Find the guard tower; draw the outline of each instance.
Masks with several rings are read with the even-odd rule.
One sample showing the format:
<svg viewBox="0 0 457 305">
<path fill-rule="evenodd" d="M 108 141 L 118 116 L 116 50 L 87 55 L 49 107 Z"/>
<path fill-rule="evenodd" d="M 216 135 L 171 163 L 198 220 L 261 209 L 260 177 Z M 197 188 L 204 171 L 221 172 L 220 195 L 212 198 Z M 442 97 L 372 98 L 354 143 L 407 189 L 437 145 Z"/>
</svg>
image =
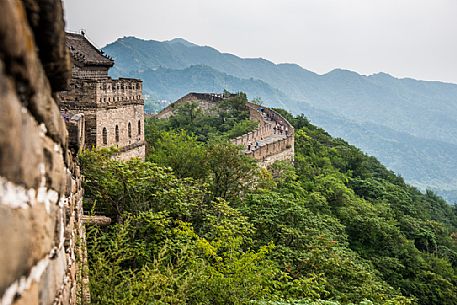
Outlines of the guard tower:
<svg viewBox="0 0 457 305">
<path fill-rule="evenodd" d="M 123 160 L 137 157 L 144 159 L 145 154 L 144 131 L 144 101 L 142 93 L 142 81 L 138 79 L 126 78 L 113 79 L 108 76 L 108 71 L 114 64 L 114 60 L 95 47 L 83 33 L 66 33 L 66 46 L 70 50 L 73 69 L 71 82 L 68 90 L 60 93 L 61 103 L 61 108 L 66 110 L 71 114 L 84 112 L 85 120 L 85 136 L 86 149 L 116 146 L 119 150 L 118 158 Z"/>
</svg>

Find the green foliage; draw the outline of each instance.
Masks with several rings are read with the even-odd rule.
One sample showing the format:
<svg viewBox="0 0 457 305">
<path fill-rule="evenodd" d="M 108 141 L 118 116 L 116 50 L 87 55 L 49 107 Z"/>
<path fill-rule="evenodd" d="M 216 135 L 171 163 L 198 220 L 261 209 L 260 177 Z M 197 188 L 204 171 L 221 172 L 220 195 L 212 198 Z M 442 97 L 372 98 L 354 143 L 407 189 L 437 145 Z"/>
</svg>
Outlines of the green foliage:
<svg viewBox="0 0 457 305">
<path fill-rule="evenodd" d="M 190 135 L 185 131 L 183 130 L 179 132 L 165 132 L 161 133 L 153 148 L 153 152 L 148 154 L 147 160 L 154 162 L 163 166 L 171 167 L 177 176 L 181 178 L 190 177 L 197 179 L 204 179 L 207 175 L 206 149 L 202 142 L 197 141 L 196 136 Z"/>
<path fill-rule="evenodd" d="M 210 170 L 210 174 L 212 189 L 212 193 L 214 197 L 218 197 L 230 200 L 234 200 L 239 197 L 242 196 L 245 191 L 254 186 L 254 178 L 256 174 L 257 167 L 253 159 L 250 158 L 243 154 L 239 147 L 225 142 L 217 141 L 210 143 L 208 150 L 208 165 Z"/>
<path fill-rule="evenodd" d="M 167 210 L 170 215 L 185 218 L 189 216 L 188 210 L 198 205 L 206 193 L 205 187 L 194 183 L 192 179 L 178 179 L 172 174 L 171 170 L 149 162 L 143 162 L 135 158 L 126 162 L 114 160 L 110 157 L 109 151 L 85 151 L 80 157 L 81 165 L 85 178 L 84 184 L 86 200 L 95 203 L 95 211 L 114 218 L 119 221 L 125 212 L 134 213 L 145 211 L 156 211 Z"/>
<path fill-rule="evenodd" d="M 199 124 L 199 110 L 190 106 L 182 111 L 195 111 L 193 118 L 180 118 L 178 130 L 171 126 L 171 121 L 150 121 L 144 126 L 149 144 L 147 162 L 136 160 L 121 162 L 109 158 L 113 151 L 85 152 L 81 157 L 88 202 L 95 202 L 95 212 L 111 215 L 117 222 L 108 228 L 89 228 L 88 235 L 92 297 L 95 304 L 354 304 L 364 305 L 457 304 L 457 210 L 429 191 L 424 194 L 405 184 L 402 178 L 395 175 L 376 160 L 340 139 L 335 139 L 313 125 L 303 116 L 295 117 L 283 113 L 296 128 L 295 163 L 278 162 L 268 169 L 260 169 L 235 146 L 226 142 L 227 130 L 219 115 L 212 118 L 215 125 L 204 125 L 211 133 L 193 133 L 194 124 Z M 241 102 L 220 108 L 227 119 L 242 111 Z M 231 126 L 235 126 L 244 120 L 240 115 Z"/>
<path fill-rule="evenodd" d="M 92 304 L 245 304 L 252 300 L 271 296 L 275 282 L 274 278 L 279 271 L 273 262 L 265 259 L 271 247 L 263 247 L 257 251 L 243 251 L 236 242 L 230 242 L 221 238 L 233 237 L 233 232 L 228 228 L 224 228 L 223 234 L 213 233 L 212 240 L 199 237 L 188 222 L 177 221 L 163 213 L 156 213 L 148 211 L 133 215 L 126 215 L 124 222 L 110 227 L 106 232 L 93 228 L 88 232 L 91 269 Z M 221 243 L 230 250 L 221 251 L 218 246 Z M 213 219 L 213 226 L 218 226 L 217 220 Z"/>
<path fill-rule="evenodd" d="M 225 99 L 217 104 L 215 108 L 204 112 L 199 106 L 197 102 L 187 103 L 177 106 L 174 110 L 174 114 L 170 119 L 159 121 L 152 119 L 146 121 L 146 125 L 157 125 L 159 126 L 148 127 L 154 129 L 160 128 L 162 130 L 185 130 L 189 133 L 195 134 L 199 140 L 206 141 L 215 136 L 222 136 L 228 138 L 233 138 L 254 130 L 258 125 L 256 122 L 249 120 L 249 112 L 245 105 L 247 101 L 246 95 L 242 93 L 237 94 Z"/>
</svg>

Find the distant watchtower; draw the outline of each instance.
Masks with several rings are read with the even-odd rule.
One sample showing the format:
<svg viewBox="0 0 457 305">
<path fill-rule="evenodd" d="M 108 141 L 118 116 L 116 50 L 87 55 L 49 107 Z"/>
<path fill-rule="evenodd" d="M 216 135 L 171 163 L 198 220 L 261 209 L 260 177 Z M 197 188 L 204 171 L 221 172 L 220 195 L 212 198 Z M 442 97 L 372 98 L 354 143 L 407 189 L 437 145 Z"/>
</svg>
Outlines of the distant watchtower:
<svg viewBox="0 0 457 305">
<path fill-rule="evenodd" d="M 142 93 L 142 81 L 137 79 L 125 78 L 114 80 L 108 76 L 108 71 L 114 64 L 114 60 L 107 56 L 90 43 L 84 34 L 66 33 L 66 46 L 70 50 L 73 69 L 71 83 L 68 91 L 61 92 L 61 108 L 65 108 L 71 113 L 83 112 L 85 116 L 85 139 L 87 148 L 116 146 L 120 151 L 118 158 L 123 159 L 129 159 L 133 157 L 138 157 L 144 159 L 145 154 L 144 133 L 144 101 Z"/>
</svg>

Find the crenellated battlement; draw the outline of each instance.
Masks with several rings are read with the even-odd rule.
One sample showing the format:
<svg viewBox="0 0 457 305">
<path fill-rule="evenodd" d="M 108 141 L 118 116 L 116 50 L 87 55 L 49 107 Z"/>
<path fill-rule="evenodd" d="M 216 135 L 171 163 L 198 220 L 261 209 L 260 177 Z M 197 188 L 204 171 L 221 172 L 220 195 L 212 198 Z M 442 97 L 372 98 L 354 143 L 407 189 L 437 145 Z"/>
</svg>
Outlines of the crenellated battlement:
<svg viewBox="0 0 457 305">
<path fill-rule="evenodd" d="M 67 90 L 59 93 L 61 100 L 60 107 L 72 114 L 83 112 L 85 116 L 85 141 L 86 148 L 100 148 L 113 146 L 119 149 L 118 158 L 123 159 L 129 159 L 135 157 L 144 158 L 145 150 L 143 126 L 144 120 L 144 100 L 142 92 L 142 81 L 138 79 L 128 78 L 111 79 L 108 75 L 108 70 L 114 65 L 114 61 L 92 45 L 84 34 L 66 33 L 66 44 L 72 56 L 73 69 L 72 78 Z"/>
<path fill-rule="evenodd" d="M 246 154 L 251 156 L 262 165 L 266 166 L 270 165 L 276 161 L 283 160 L 294 161 L 294 127 L 283 117 L 278 113 L 272 109 L 268 108 L 252 103 L 247 103 L 250 113 L 250 119 L 259 122 L 259 127 L 255 130 L 234 139 L 232 143 L 239 145 L 243 145 L 246 149 Z"/>
<path fill-rule="evenodd" d="M 97 80 L 79 79 L 71 81 L 69 90 L 61 93 L 60 95 L 63 106 L 72 109 L 101 108 L 110 108 L 135 104 L 142 105 L 144 104 L 144 100 L 142 92 L 142 81 L 137 79 L 123 78 L 114 80 L 110 78 Z"/>
<path fill-rule="evenodd" d="M 272 109 L 249 102 L 245 106 L 248 108 L 251 120 L 258 122 L 259 126 L 254 130 L 230 141 L 237 145 L 241 145 L 245 147 L 245 153 L 251 156 L 263 166 L 267 166 L 279 160 L 285 160 L 294 161 L 294 127 L 283 117 L 278 113 Z M 219 102 L 226 98 L 223 94 L 207 93 L 189 93 L 164 109 L 154 117 L 162 119 L 168 118 L 174 115 L 174 110 L 186 103 L 196 102 L 199 108 L 208 113 L 213 112 Z"/>
</svg>

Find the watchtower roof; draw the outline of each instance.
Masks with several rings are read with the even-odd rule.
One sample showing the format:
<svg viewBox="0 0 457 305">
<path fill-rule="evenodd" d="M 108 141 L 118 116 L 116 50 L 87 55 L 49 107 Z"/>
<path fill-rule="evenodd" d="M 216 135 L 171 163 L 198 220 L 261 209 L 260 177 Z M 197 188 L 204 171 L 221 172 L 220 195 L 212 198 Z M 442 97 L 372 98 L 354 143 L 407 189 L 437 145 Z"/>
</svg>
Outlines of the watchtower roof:
<svg viewBox="0 0 457 305">
<path fill-rule="evenodd" d="M 112 67 L 114 64 L 115 61 L 103 54 L 103 52 L 98 49 L 82 34 L 70 33 L 66 33 L 66 46 L 69 48 L 72 58 L 77 62 L 87 66 L 103 66 Z"/>
</svg>

